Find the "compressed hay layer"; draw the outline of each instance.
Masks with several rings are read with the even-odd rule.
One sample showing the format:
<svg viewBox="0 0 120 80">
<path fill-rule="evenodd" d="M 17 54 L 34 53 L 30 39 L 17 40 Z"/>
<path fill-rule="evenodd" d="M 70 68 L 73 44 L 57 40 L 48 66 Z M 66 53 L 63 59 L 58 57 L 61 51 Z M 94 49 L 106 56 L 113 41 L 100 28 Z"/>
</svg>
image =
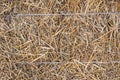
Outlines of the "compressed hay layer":
<svg viewBox="0 0 120 80">
<path fill-rule="evenodd" d="M 106 14 L 98 15 L 100 14 L 90 15 L 78 15 L 66 16 L 62 15 L 56 16 L 24 16 L 20 17 L 16 14 L 53 14 L 82 13 L 86 14 L 90 12 L 94 13 L 95 12 L 99 13 L 100 12 L 119 12 L 119 2 L 113 2 L 105 0 L 39 0 L 23 0 L 19 1 L 11 0 L 1 0 L 0 3 L 0 33 L 0 79 L 7 80 L 5 79 L 18 80 L 24 79 L 27 80 L 31 79 L 40 80 L 119 80 L 120 78 L 120 39 L 120 29 L 119 25 L 120 21 L 119 18 L 120 14 Z"/>
</svg>

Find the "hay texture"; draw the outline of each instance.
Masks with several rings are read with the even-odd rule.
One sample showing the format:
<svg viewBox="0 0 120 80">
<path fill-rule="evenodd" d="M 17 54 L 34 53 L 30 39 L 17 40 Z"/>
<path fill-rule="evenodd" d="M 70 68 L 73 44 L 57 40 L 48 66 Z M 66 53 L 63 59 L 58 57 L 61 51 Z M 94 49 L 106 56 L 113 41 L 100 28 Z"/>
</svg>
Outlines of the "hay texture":
<svg viewBox="0 0 120 80">
<path fill-rule="evenodd" d="M 120 80 L 120 13 L 118 13 L 120 10 L 120 2 L 116 0 L 59 0 L 0 0 L 0 80 Z M 33 15 L 25 16 L 27 14 L 63 14 L 61 15 L 47 15 L 39 16 Z M 89 13 L 97 13 L 90 16 Z M 98 14 L 100 13 L 111 13 L 109 14 Z M 79 15 L 73 13 L 83 13 Z M 73 14 L 75 15 L 63 15 L 65 14 Z M 24 16 L 20 16 L 22 13 Z"/>
</svg>

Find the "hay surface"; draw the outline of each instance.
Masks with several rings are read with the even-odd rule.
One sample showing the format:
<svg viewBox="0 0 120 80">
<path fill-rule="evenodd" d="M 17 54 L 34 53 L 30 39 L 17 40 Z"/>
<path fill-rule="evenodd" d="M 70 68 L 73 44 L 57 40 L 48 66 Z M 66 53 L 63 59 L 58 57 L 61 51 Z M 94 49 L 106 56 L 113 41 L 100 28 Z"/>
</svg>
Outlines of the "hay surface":
<svg viewBox="0 0 120 80">
<path fill-rule="evenodd" d="M 28 16 L 18 17 L 17 14 L 47 14 L 80 13 L 84 13 L 86 14 L 92 12 L 92 13 L 107 12 L 117 12 L 120 10 L 119 1 L 115 1 L 111 2 L 110 0 L 0 0 L 0 58 L 0 79 L 3 80 L 120 80 L 120 18 L 120 14 L 105 14 L 101 15 L 97 14 L 93 15 L 80 15 L 66 16 L 62 15 L 56 16 Z"/>
</svg>

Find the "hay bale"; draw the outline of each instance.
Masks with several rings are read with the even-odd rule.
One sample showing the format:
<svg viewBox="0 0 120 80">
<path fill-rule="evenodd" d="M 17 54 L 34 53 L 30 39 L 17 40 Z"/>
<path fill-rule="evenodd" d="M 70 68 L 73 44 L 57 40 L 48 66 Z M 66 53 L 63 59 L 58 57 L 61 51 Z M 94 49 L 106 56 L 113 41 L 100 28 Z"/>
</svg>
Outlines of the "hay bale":
<svg viewBox="0 0 120 80">
<path fill-rule="evenodd" d="M 114 2 L 109 0 L 20 0 L 22 1 L 16 0 L 1 0 L 0 3 L 0 61 L 0 79 L 7 80 L 7 79 L 14 80 L 28 79 L 41 80 L 120 80 L 120 54 L 119 56 L 120 50 L 120 31 L 119 22 L 120 24 L 119 15 L 120 15 L 119 10 L 119 1 Z"/>
</svg>

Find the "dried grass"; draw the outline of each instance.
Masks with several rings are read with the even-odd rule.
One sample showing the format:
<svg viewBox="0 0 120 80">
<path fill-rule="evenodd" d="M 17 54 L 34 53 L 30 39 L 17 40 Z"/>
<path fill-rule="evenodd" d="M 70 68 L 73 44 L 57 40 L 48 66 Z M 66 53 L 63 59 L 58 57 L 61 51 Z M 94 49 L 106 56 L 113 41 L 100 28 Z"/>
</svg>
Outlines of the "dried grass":
<svg viewBox="0 0 120 80">
<path fill-rule="evenodd" d="M 61 80 L 120 80 L 120 22 L 120 18 L 119 20 L 120 13 L 118 13 L 120 8 L 119 5 L 120 1 L 100 0 L 1 0 L 0 3 L 0 61 L 0 79 L 3 80 Z M 32 14 L 28 16 L 20 16 L 20 14 L 27 15 Z M 76 15 L 73 13 L 81 13 Z M 64 15 L 66 14 L 74 14 L 72 15 Z M 91 13 L 93 15 L 86 15 Z M 109 14 L 108 12 L 114 12 Z M 106 13 L 104 14 L 98 14 L 100 13 Z M 33 14 L 38 14 L 38 16 Z M 52 15 L 57 14 L 59 15 Z"/>
</svg>

